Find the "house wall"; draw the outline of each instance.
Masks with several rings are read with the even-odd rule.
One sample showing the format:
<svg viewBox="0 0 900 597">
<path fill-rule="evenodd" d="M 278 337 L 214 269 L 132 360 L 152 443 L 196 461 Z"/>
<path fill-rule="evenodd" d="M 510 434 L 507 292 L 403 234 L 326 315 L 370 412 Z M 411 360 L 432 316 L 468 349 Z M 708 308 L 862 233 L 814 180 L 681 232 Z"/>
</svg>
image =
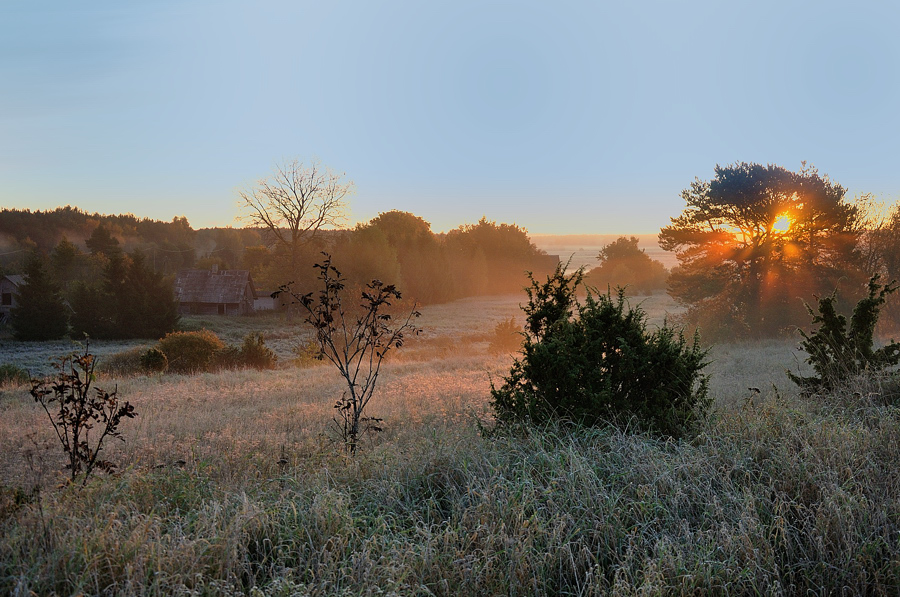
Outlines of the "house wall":
<svg viewBox="0 0 900 597">
<path fill-rule="evenodd" d="M 231 304 L 227 305 L 227 315 L 245 315 L 249 314 L 253 312 L 252 300 L 249 301 L 245 300 L 238 304 Z"/>
<path fill-rule="evenodd" d="M 276 300 L 270 296 L 263 296 L 255 299 L 254 304 L 254 310 L 258 311 L 269 310 L 274 310 L 276 307 Z"/>
<path fill-rule="evenodd" d="M 179 313 L 183 315 L 227 315 L 231 316 L 238 315 L 246 315 L 253 312 L 252 305 L 246 301 L 239 303 L 179 303 Z"/>
<path fill-rule="evenodd" d="M 15 294 L 17 291 L 17 286 L 5 278 L 0 278 L 0 314 L 8 314 L 16 305 Z M 10 304 L 4 304 L 8 302 Z"/>
</svg>

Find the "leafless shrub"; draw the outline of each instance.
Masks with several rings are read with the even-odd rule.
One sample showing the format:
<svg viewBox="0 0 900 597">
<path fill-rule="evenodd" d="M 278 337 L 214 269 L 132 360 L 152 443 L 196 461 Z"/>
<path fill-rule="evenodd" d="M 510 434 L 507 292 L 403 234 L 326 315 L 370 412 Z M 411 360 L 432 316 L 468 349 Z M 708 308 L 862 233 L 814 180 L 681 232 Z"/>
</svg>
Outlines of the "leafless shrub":
<svg viewBox="0 0 900 597">
<path fill-rule="evenodd" d="M 418 332 L 412 320 L 420 316 L 414 305 L 402 323 L 394 323 L 392 316 L 387 310 L 394 300 L 401 300 L 401 292 L 393 285 L 387 285 L 379 280 L 373 280 L 361 291 L 359 315 L 354 316 L 345 307 L 343 300 L 344 280 L 339 271 L 332 264 L 331 256 L 324 252 L 324 261 L 316 266 L 322 286 L 318 293 L 298 294 L 290 284 L 281 287 L 277 293 L 288 293 L 307 313 L 306 321 L 315 329 L 320 355 L 336 366 L 347 385 L 347 390 L 333 407 L 339 412 L 334 421 L 342 440 L 350 453 L 355 453 L 359 438 L 365 431 L 380 431 L 381 419 L 364 415 L 365 409 L 372 398 L 382 362 L 389 351 L 402 346 L 405 334 Z"/>
<path fill-rule="evenodd" d="M 98 458 L 104 441 L 108 436 L 125 440 L 117 429 L 123 418 L 132 418 L 137 415 L 129 402 L 119 403 L 117 389 L 110 393 L 100 388 L 92 388 L 96 360 L 86 347 L 83 355 L 74 354 L 63 357 L 55 365 L 57 372 L 54 378 L 42 380 L 32 379 L 30 394 L 46 413 L 68 459 L 66 467 L 70 472 L 69 483 L 74 483 L 79 473 L 84 472 L 83 486 L 95 468 L 111 473 L 115 468 L 114 463 Z M 92 442 L 90 435 L 96 425 L 100 436 Z"/>
</svg>

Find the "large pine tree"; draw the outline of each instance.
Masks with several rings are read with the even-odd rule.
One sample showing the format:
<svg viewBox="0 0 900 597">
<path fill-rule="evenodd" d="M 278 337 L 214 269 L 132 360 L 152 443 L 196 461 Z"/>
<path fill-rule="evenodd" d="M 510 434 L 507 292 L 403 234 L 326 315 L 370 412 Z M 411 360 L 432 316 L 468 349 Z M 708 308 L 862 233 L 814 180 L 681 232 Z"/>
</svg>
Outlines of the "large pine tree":
<svg viewBox="0 0 900 597">
<path fill-rule="evenodd" d="M 132 255 L 125 276 L 123 291 L 117 298 L 118 307 L 117 312 L 120 319 L 120 327 L 129 337 L 142 338 L 160 338 L 175 329 L 179 320 L 178 305 L 174 298 L 173 284 L 160 274 L 155 272 L 149 267 L 142 253 L 135 251 Z"/>
<path fill-rule="evenodd" d="M 49 274 L 45 258 L 39 252 L 34 252 L 26 262 L 24 277 L 26 281 L 19 287 L 16 297 L 16 304 L 11 313 L 11 323 L 15 337 L 20 340 L 28 340 L 41 341 L 62 338 L 68 330 L 68 309 L 62 298 L 59 287 Z"/>
<path fill-rule="evenodd" d="M 669 292 L 677 300 L 690 308 L 689 319 L 705 324 L 705 335 L 757 337 L 776 334 L 804 319 L 803 301 L 829 293 L 842 283 L 861 287 L 868 274 L 860 269 L 857 250 L 863 223 L 858 207 L 845 200 L 846 190 L 812 168 L 805 167 L 799 172 L 791 172 L 779 166 L 740 163 L 715 169 L 715 178 L 708 182 L 697 180 L 681 194 L 687 204 L 686 210 L 659 234 L 661 248 L 676 253 L 679 263 L 669 277 Z"/>
</svg>

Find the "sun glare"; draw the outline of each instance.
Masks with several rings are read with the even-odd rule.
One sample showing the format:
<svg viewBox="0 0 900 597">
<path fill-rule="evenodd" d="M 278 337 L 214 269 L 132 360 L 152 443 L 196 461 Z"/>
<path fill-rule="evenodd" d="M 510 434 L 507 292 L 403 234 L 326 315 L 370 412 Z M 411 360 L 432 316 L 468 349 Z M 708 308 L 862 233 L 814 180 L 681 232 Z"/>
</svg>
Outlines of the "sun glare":
<svg viewBox="0 0 900 597">
<path fill-rule="evenodd" d="M 776 218 L 776 219 L 773 223 L 772 228 L 773 232 L 781 234 L 788 232 L 790 228 L 793 221 L 791 217 L 786 214 L 782 214 Z"/>
</svg>

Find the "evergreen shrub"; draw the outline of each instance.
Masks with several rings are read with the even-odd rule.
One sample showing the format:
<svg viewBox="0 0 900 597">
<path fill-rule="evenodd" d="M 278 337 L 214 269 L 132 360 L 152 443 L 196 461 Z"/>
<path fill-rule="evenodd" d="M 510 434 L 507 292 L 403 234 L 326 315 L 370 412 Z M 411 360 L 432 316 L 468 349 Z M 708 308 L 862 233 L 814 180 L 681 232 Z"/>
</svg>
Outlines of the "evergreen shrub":
<svg viewBox="0 0 900 597">
<path fill-rule="evenodd" d="M 267 369 L 274 369 L 277 361 L 277 355 L 265 345 L 263 334 L 259 332 L 251 332 L 244 337 L 242 345 L 227 345 L 217 352 L 215 360 L 216 367 L 222 369 L 231 369 L 252 368 L 260 370 Z"/>
<path fill-rule="evenodd" d="M 105 356 L 102 362 L 98 364 L 97 369 L 105 375 L 114 376 L 127 376 L 140 375 L 144 370 L 142 364 L 142 358 L 145 351 L 144 347 L 137 346 Z"/>
<path fill-rule="evenodd" d="M 900 343 L 893 341 L 878 349 L 874 348 L 874 333 L 880 310 L 885 302 L 885 297 L 898 289 L 896 281 L 883 285 L 877 283 L 880 276 L 876 274 L 868 281 L 868 295 L 858 302 L 852 313 L 848 330 L 846 317 L 838 313 L 835 306 L 837 295 L 836 291 L 829 296 L 818 299 L 817 315 L 809 304 L 805 305 L 812 318 L 812 324 L 820 326 L 811 334 L 798 330 L 803 339 L 800 346 L 808 355 L 806 362 L 814 367 L 816 375 L 807 377 L 788 372 L 789 378 L 806 393 L 827 392 L 845 384 L 864 373 L 874 373 L 888 370 L 900 364 Z"/>
<path fill-rule="evenodd" d="M 296 343 L 291 349 L 293 356 L 292 363 L 300 368 L 313 366 L 321 363 L 324 359 L 321 349 L 315 339 L 308 339 Z"/>
<path fill-rule="evenodd" d="M 510 317 L 508 320 L 504 320 L 497 323 L 490 338 L 489 347 L 489 351 L 493 354 L 499 354 L 515 352 L 519 350 L 522 346 L 523 332 L 522 326 L 518 325 L 514 317 Z"/>
<path fill-rule="evenodd" d="M 151 372 L 164 372 L 168 367 L 168 359 L 165 353 L 160 349 L 156 347 L 152 347 L 142 353 L 140 361 L 142 369 Z"/>
<path fill-rule="evenodd" d="M 11 309 L 11 324 L 14 336 L 17 340 L 36 341 L 46 341 L 63 337 L 68 331 L 68 311 L 61 294 L 61 290 L 49 271 L 46 260 L 40 253 L 34 252 L 27 259 L 24 272 L 24 282 L 16 291 L 16 306 Z"/>
<path fill-rule="evenodd" d="M 213 364 L 209 367 L 212 369 L 233 370 L 243 368 L 244 366 L 242 361 L 241 350 L 239 346 L 228 344 L 216 353 Z"/>
<path fill-rule="evenodd" d="M 709 407 L 708 377 L 702 373 L 708 351 L 700 347 L 698 335 L 689 344 L 682 334 L 664 324 L 660 329 L 648 332 L 645 313 L 638 307 L 628 307 L 622 289 L 615 293 L 598 294 L 590 289 L 583 304 L 578 301 L 575 293 L 582 281 L 582 271 L 567 276 L 561 264 L 545 283 L 539 283 L 532 278 L 527 293 L 525 336 L 522 350 L 501 387 L 492 387 L 492 405 L 499 425 L 522 422 L 542 425 L 563 421 L 586 425 L 617 424 L 667 435 L 679 435 Z"/>
</svg>

